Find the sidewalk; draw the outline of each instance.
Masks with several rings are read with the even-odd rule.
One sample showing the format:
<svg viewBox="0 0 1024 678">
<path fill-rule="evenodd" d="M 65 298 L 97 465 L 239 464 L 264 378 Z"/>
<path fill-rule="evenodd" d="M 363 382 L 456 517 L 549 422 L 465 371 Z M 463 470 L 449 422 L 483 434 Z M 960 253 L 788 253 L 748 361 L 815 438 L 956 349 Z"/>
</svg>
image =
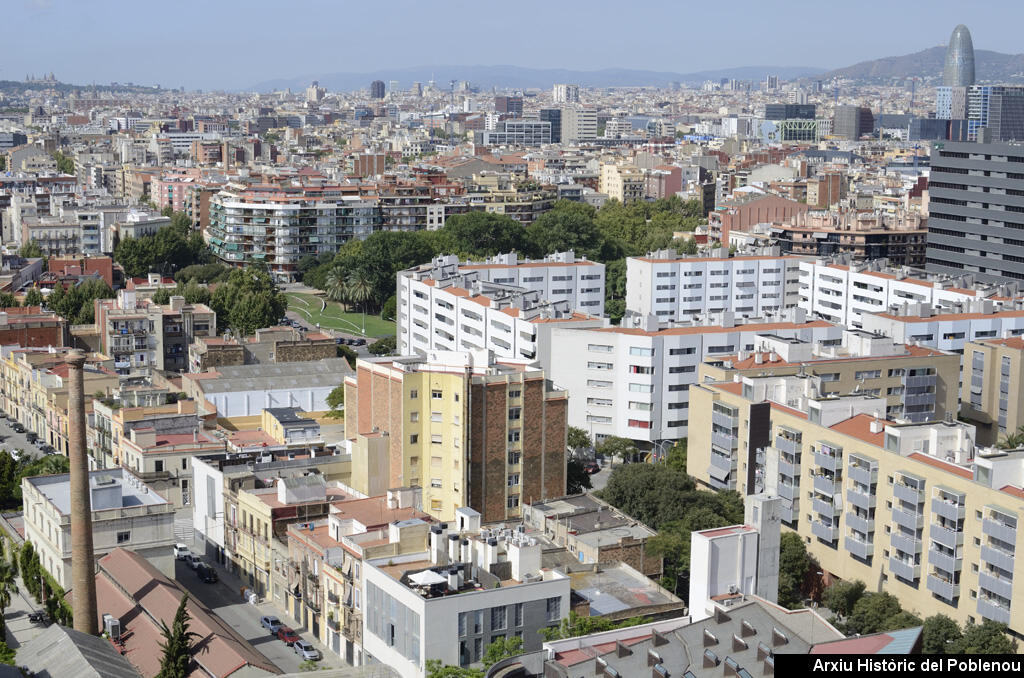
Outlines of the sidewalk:
<svg viewBox="0 0 1024 678">
<path fill-rule="evenodd" d="M 16 579 L 19 593 L 12 595 L 10 606 L 6 610 L 4 617 L 6 624 L 6 642 L 10 648 L 16 650 L 40 634 L 46 627 L 41 624 L 35 624 L 29 621 L 28 617 L 30 613 L 45 610 L 43 604 L 36 604 L 34 599 L 25 587 L 20 575 Z"/>
</svg>

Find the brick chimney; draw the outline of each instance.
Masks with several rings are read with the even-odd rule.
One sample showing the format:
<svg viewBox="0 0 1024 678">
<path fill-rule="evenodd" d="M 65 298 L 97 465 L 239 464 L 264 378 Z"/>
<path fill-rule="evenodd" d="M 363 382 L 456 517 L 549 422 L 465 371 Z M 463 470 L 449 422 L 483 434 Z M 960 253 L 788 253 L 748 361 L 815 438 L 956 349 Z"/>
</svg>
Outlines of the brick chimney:
<svg viewBox="0 0 1024 678">
<path fill-rule="evenodd" d="M 85 439 L 86 427 L 83 377 L 84 353 L 76 349 L 69 352 L 66 361 L 69 366 L 69 439 L 72 564 L 73 614 L 74 629 L 94 636 L 98 634 L 97 606 L 95 582 L 95 570 L 88 463 Z"/>
</svg>

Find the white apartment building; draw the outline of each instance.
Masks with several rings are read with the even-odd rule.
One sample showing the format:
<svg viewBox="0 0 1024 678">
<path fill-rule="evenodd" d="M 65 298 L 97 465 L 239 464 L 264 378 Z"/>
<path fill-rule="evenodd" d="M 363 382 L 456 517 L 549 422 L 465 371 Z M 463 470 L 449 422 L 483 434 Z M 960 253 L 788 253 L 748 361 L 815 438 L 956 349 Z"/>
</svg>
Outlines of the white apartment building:
<svg viewBox="0 0 1024 678">
<path fill-rule="evenodd" d="M 439 659 L 445 664 L 465 667 L 479 664 L 487 645 L 500 637 L 521 636 L 525 652 L 541 650 L 540 628 L 557 625 L 569 612 L 571 581 L 563 572 L 541 568 L 541 544 L 518 531 L 481 529 L 474 534 L 441 528 L 431 531 L 428 553 L 402 555 L 401 563 L 389 558 L 365 560 L 362 568 L 365 608 L 362 639 L 364 652 L 409 678 L 424 678 L 426 659 Z"/>
<path fill-rule="evenodd" d="M 562 113 L 561 130 L 563 143 L 575 143 L 597 139 L 597 112 L 593 109 L 588 109 L 577 106 L 568 106 L 561 109 Z"/>
<path fill-rule="evenodd" d="M 688 323 L 661 327 L 651 315 L 631 323 L 635 317 L 627 315 L 620 327 L 590 328 L 557 327 L 552 331 L 550 357 L 544 366 L 553 383 L 570 391 L 568 423 L 587 431 L 599 442 L 610 435 L 635 440 L 644 447 L 660 447 L 663 443 L 687 437 L 689 388 L 697 382 L 699 366 L 705 359 L 754 350 L 761 345 L 760 334 L 836 346 L 842 343 L 844 328 L 824 321 L 808 321 L 797 308 L 777 322 L 750 318 L 746 324 L 737 324 L 733 314 L 725 313 L 707 317 L 695 317 Z"/>
<path fill-rule="evenodd" d="M 554 103 L 579 103 L 579 86 L 572 84 L 554 84 L 552 92 L 552 99 Z"/>
<path fill-rule="evenodd" d="M 862 323 L 865 330 L 890 336 L 896 343 L 914 344 L 962 354 L 967 341 L 1012 337 L 1024 335 L 1024 303 L 1012 302 L 999 311 L 990 300 L 974 303 L 981 308 L 976 312 L 958 312 L 950 313 L 926 304 L 910 304 L 893 312 L 867 313 L 862 316 Z"/>
<path fill-rule="evenodd" d="M 174 529 L 174 506 L 125 469 L 104 469 L 90 472 L 89 479 L 92 513 L 94 552 L 98 558 L 119 547 L 130 549 L 144 557 L 170 578 L 174 576 L 174 560 L 171 549 L 175 542 Z M 72 557 L 70 479 L 68 474 L 29 477 L 22 479 L 24 522 L 26 539 L 31 542 L 43 566 L 63 588 L 70 589 L 72 584 L 71 561 Z"/>
<path fill-rule="evenodd" d="M 730 257 L 728 248 L 713 249 L 714 256 L 679 256 L 671 249 L 654 252 L 645 257 L 628 257 L 627 264 L 626 309 L 640 315 L 652 314 L 662 321 L 684 320 L 692 316 L 726 311 L 742 318 L 767 316 L 798 305 L 800 266 L 807 258 L 794 256 L 780 256 L 778 248 L 765 248 L 760 254 Z"/>
<path fill-rule="evenodd" d="M 854 263 L 848 259 L 820 260 L 804 261 L 799 264 L 799 306 L 816 317 L 858 328 L 863 327 L 863 314 L 886 312 L 894 306 L 919 303 L 942 308 L 949 312 L 970 310 L 976 302 L 986 301 L 997 308 L 1010 298 L 1021 296 L 1017 285 L 976 285 L 971 276 L 953 276 L 929 274 L 904 268 L 890 268 L 885 259 Z"/>
<path fill-rule="evenodd" d="M 541 359 L 549 344 L 546 340 L 552 326 L 569 323 L 575 326 L 598 327 L 608 324 L 606 319 L 573 311 L 570 300 L 548 301 L 540 292 L 515 285 L 486 281 L 486 276 L 494 277 L 494 271 L 482 272 L 475 270 L 460 271 L 455 262 L 442 257 L 428 265 L 400 272 L 398 278 L 398 354 L 403 355 L 439 350 L 450 351 L 491 350 L 497 358 Z M 571 275 L 552 273 L 547 285 L 570 283 L 553 278 Z M 601 280 L 581 282 L 597 285 Z M 577 295 L 577 303 L 581 303 L 582 292 Z M 530 283 L 543 285 L 543 280 Z"/>
<path fill-rule="evenodd" d="M 518 286 L 537 293 L 548 302 L 567 302 L 572 310 L 601 317 L 604 313 L 605 285 L 605 265 L 582 257 L 576 257 L 572 250 L 549 255 L 539 260 L 522 259 L 514 252 L 497 255 L 482 262 L 460 262 L 454 254 L 434 259 L 433 266 L 456 266 L 458 271 L 464 273 L 475 272 L 480 280 L 497 284 Z"/>
</svg>

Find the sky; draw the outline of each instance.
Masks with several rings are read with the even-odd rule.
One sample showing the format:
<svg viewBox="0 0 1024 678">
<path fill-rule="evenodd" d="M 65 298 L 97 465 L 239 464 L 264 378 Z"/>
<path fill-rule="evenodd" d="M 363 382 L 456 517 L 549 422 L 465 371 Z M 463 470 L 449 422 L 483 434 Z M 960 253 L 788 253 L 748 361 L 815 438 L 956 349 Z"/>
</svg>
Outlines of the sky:
<svg viewBox="0 0 1024 678">
<path fill-rule="evenodd" d="M 124 82 L 169 87 L 243 90 L 266 80 L 346 72 L 360 73 L 419 65 L 500 65 L 587 70 L 620 67 L 686 73 L 712 69 L 759 65 L 836 68 L 871 59 L 910 53 L 947 42 L 956 23 L 965 23 L 971 31 L 975 48 L 1011 53 L 1024 51 L 1019 38 L 1024 6 L 1019 0 L 932 0 L 928 2 L 860 0 L 856 3 L 806 0 L 712 2 L 688 0 L 625 2 L 618 0 L 389 0 L 382 2 L 355 0 L 3 0 L 6 30 L 0 53 L 0 79 L 23 80 L 26 74 L 54 73 L 60 81 L 78 84 Z"/>
</svg>

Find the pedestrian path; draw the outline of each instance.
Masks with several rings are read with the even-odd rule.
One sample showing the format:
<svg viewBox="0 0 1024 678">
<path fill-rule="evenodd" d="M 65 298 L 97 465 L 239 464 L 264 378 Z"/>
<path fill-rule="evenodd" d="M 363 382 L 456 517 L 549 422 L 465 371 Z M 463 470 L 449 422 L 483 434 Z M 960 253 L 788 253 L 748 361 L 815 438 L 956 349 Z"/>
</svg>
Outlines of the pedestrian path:
<svg viewBox="0 0 1024 678">
<path fill-rule="evenodd" d="M 45 629 L 45 625 L 29 622 L 30 613 L 45 610 L 41 604 L 36 604 L 34 599 L 25 587 L 20 575 L 15 580 L 18 587 L 18 593 L 12 595 L 10 604 L 5 611 L 4 616 L 6 624 L 6 641 L 9 647 L 16 650 L 33 639 Z"/>
</svg>

